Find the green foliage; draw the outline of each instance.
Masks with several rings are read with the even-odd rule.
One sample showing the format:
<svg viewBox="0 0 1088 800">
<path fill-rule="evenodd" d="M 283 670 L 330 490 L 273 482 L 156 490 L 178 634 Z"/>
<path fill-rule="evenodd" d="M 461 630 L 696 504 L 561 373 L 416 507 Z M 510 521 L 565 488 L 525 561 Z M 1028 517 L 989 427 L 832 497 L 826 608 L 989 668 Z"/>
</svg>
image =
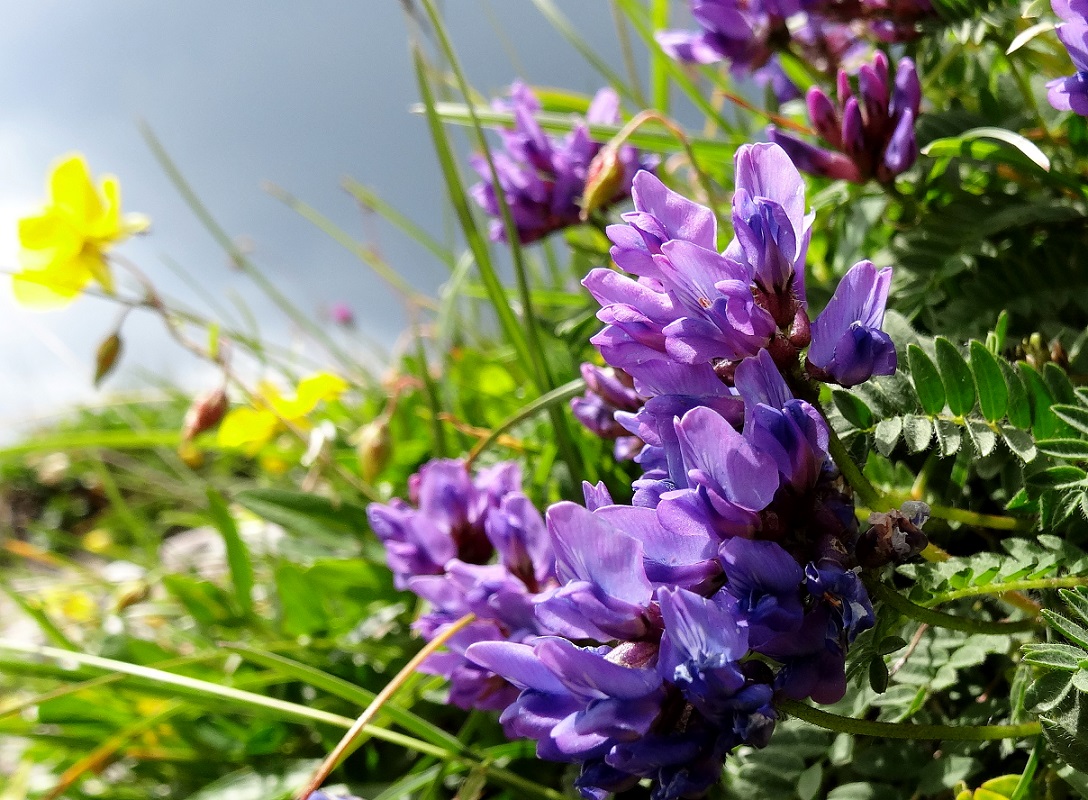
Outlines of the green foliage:
<svg viewBox="0 0 1088 800">
<path fill-rule="evenodd" d="M 1024 659 L 1036 667 L 1040 674 L 1028 690 L 1026 701 L 1028 708 L 1039 715 L 1048 747 L 1073 768 L 1088 764 L 1088 627 L 1088 589 L 1080 587 L 1075 590 L 1062 589 L 1059 593 L 1066 606 L 1069 616 L 1047 609 L 1042 612 L 1048 625 L 1058 637 L 1071 644 L 1031 644 L 1023 646 Z"/>
</svg>

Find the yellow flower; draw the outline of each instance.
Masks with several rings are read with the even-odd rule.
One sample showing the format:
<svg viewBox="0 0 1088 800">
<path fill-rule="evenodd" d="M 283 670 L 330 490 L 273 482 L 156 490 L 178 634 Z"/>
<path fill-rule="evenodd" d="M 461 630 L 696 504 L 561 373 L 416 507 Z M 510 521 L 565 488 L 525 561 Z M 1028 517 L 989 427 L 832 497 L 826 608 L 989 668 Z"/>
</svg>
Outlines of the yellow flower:
<svg viewBox="0 0 1088 800">
<path fill-rule="evenodd" d="M 56 164 L 50 175 L 48 184 L 49 200 L 41 214 L 20 219 L 18 227 L 22 271 L 13 276 L 14 297 L 23 305 L 40 309 L 65 306 L 81 293 L 93 279 L 107 292 L 113 293 L 113 281 L 105 254 L 112 245 L 146 229 L 149 223 L 142 215 L 122 215 L 120 211 L 120 188 L 115 176 L 103 176 L 99 187 L 95 187 L 83 156 L 76 154 L 64 158 Z"/>
<path fill-rule="evenodd" d="M 311 424 L 306 418 L 320 402 L 337 398 L 349 387 L 342 378 L 327 372 L 321 372 L 300 380 L 293 398 L 285 397 L 275 385 L 268 382 L 261 382 L 253 399 L 253 407 L 242 407 L 231 410 L 221 423 L 218 432 L 218 444 L 225 448 L 243 448 L 248 455 L 254 455 L 289 423 L 293 427 L 305 430 L 310 428 Z"/>
</svg>

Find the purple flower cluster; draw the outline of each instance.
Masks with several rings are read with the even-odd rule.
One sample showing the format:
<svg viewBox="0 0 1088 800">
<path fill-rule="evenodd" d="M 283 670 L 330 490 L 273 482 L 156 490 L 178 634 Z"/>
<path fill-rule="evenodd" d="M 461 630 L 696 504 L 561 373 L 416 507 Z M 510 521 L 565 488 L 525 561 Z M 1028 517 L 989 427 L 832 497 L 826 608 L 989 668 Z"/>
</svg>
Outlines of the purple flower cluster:
<svg viewBox="0 0 1088 800">
<path fill-rule="evenodd" d="M 660 31 L 656 38 L 665 51 L 681 62 L 704 64 L 727 61 L 735 73 L 753 76 L 759 83 L 771 85 L 781 102 L 800 95 L 775 58 L 775 53 L 792 45 L 798 54 L 820 71 L 830 73 L 862 52 L 866 47 L 859 33 L 866 31 L 873 37 L 886 42 L 904 41 L 916 37 L 920 20 L 933 17 L 935 13 L 929 0 L 691 0 L 691 13 L 699 27 L 698 31 Z"/>
<path fill-rule="evenodd" d="M 1053 80 L 1047 83 L 1048 100 L 1055 109 L 1066 111 L 1070 110 L 1083 116 L 1088 116 L 1088 0 L 1051 0 L 1054 13 L 1064 21 L 1056 27 L 1057 35 L 1068 51 L 1076 69 L 1076 73 L 1070 76 Z"/>
<path fill-rule="evenodd" d="M 719 253 L 715 216 L 642 171 L 633 180 L 634 209 L 608 230 L 615 263 L 631 275 L 596 269 L 583 282 L 602 306 L 597 316 L 607 325 L 593 340 L 613 372 L 585 366 L 590 392 L 575 406 L 590 427 L 618 436 L 616 424 L 643 443 L 631 505 L 615 503 L 604 485 L 584 485 L 584 504 L 557 502 L 541 519 L 518 489 L 516 469 L 506 464 L 470 477 L 461 461 L 431 461 L 411 483 L 411 501 L 370 506 L 371 524 L 385 544 L 398 586 L 411 588 L 432 607 L 414 626 L 428 638 L 469 611 L 478 618 L 429 668 L 451 677 L 451 696 L 460 706 L 499 709 L 507 735 L 534 739 L 540 757 L 580 764 L 577 786 L 586 797 L 599 799 L 650 778 L 655 800 L 697 797 L 719 780 L 724 757 L 739 744 L 765 746 L 777 722 L 776 698 L 835 702 L 846 692 L 845 653 L 857 634 L 873 625 L 873 609 L 858 573 L 859 534 L 853 504 L 828 453 L 830 432 L 819 410 L 792 390 L 811 392 L 809 377 L 851 385 L 895 370 L 895 349 L 880 328 L 891 274 L 864 261 L 849 271 L 823 313 L 810 323 L 804 289 L 805 258 L 814 216 L 805 213 L 804 182 L 784 151 L 774 144 L 754 144 L 738 150 L 733 214 L 734 240 Z M 888 517 L 866 542 L 868 565 L 917 551 L 920 521 Z"/>
<path fill-rule="evenodd" d="M 366 511 L 372 528 L 385 546 L 387 559 L 397 588 L 411 590 L 430 604 L 430 611 L 415 622 L 413 627 L 428 641 L 469 612 L 477 619 L 449 639 L 447 651 L 427 659 L 422 670 L 450 678 L 450 700 L 460 707 L 499 710 L 509 705 L 518 691 L 500 677 L 463 658 L 469 645 L 485 640 L 521 641 L 543 632 L 533 614 L 532 596 L 554 584 L 554 556 L 541 514 L 521 491 L 520 469 L 507 462 L 481 471 L 474 479 L 460 460 L 435 460 L 427 463 L 409 482 L 411 504 L 395 497 L 389 504 L 371 504 Z"/>
<path fill-rule="evenodd" d="M 584 396 L 571 399 L 571 408 L 574 415 L 584 426 L 601 438 L 615 441 L 614 456 L 619 461 L 629 460 L 635 457 L 644 443 L 636 436 L 631 434 L 616 418 L 616 414 L 630 414 L 639 410 L 646 400 L 634 390 L 633 379 L 623 371 L 612 368 L 603 368 L 584 362 L 581 366 L 581 373 L 587 387 Z"/>
<path fill-rule="evenodd" d="M 878 181 L 887 182 L 911 167 L 917 158 L 918 150 L 915 134 L 915 126 L 921 102 L 921 88 L 913 60 L 904 57 L 899 63 L 892 81 L 886 56 L 878 50 L 870 63 L 861 66 L 858 73 L 859 98 L 854 96 L 848 75 L 842 70 L 838 76 L 838 104 L 834 103 L 820 87 L 813 86 L 806 97 L 812 126 L 831 149 L 812 145 L 772 126 L 768 132 L 771 140 L 781 146 L 801 170 L 817 175 L 861 183 L 875 177 Z"/>
<path fill-rule="evenodd" d="M 597 316 L 607 327 L 592 339 L 608 363 L 631 374 L 638 392 L 650 398 L 644 412 L 664 403 L 659 396 L 705 398 L 688 406 L 736 401 L 726 384 L 741 361 L 766 350 L 786 376 L 797 372 L 799 353 L 811 342 L 808 360 L 811 376 L 848 387 L 895 369 L 895 351 L 890 339 L 881 330 L 891 269 L 876 270 L 868 261 L 855 265 L 840 284 L 831 303 L 810 327 L 804 288 L 804 264 L 813 216 L 804 214 L 804 182 L 784 150 L 775 144 L 742 145 L 736 156 L 736 190 L 733 200 L 734 239 L 722 253 L 717 252 L 713 212 L 674 193 L 648 172 L 636 176 L 633 188 L 635 211 L 622 215 L 626 224 L 608 227 L 614 262 L 635 279 L 605 268 L 592 270 L 583 283 L 602 307 Z"/>
<path fill-rule="evenodd" d="M 491 218 L 489 235 L 493 241 L 507 241 L 498 196 L 500 191 L 505 198 L 522 244 L 534 242 L 554 231 L 578 223 L 581 211 L 580 201 L 584 191 L 590 164 L 603 146 L 590 138 L 586 124 L 580 123 L 565 137 L 560 139 L 546 135 L 535 116 L 540 110 L 540 102 L 528 86 L 516 81 L 512 86 L 510 101 L 498 100 L 493 104 L 496 109 L 512 113 L 514 120 L 513 127 L 500 132 L 505 150 L 492 153 L 498 180 L 496 188 L 487 160 L 482 156 L 474 156 L 471 163 L 483 180 L 471 188 L 472 196 Z M 640 169 L 654 169 L 656 158 L 642 156 L 634 147 L 624 145 L 617 152 L 622 177 L 616 188 L 613 202 L 627 196 L 633 175 Z M 586 122 L 590 124 L 619 124 L 619 97 L 610 87 L 598 91 L 588 110 Z"/>
</svg>

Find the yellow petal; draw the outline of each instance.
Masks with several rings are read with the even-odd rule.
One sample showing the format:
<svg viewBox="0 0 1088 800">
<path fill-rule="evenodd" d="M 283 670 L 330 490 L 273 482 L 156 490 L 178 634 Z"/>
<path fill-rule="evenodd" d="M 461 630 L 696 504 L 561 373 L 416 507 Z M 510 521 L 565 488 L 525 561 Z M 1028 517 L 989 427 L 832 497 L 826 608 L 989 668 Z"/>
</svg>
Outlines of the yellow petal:
<svg viewBox="0 0 1088 800">
<path fill-rule="evenodd" d="M 295 399 L 274 406 L 280 415 L 289 420 L 301 418 L 312 412 L 320 402 L 338 397 L 347 390 L 348 385 L 341 377 L 325 372 L 321 372 L 302 379 L 298 385 Z"/>
<path fill-rule="evenodd" d="M 66 306 L 79 295 L 94 276 L 79 259 L 74 259 L 40 270 L 25 270 L 12 276 L 12 289 L 17 302 L 26 307 L 41 310 L 48 310 Z"/>
<path fill-rule="evenodd" d="M 54 211 L 47 210 L 43 214 L 23 218 L 18 221 L 18 236 L 21 247 L 25 252 L 24 267 L 42 268 L 49 263 L 73 257 L 82 249 L 83 241 L 79 233 L 72 225 L 67 217 Z M 41 262 L 38 267 L 32 267 L 27 261 Z"/>
<path fill-rule="evenodd" d="M 101 178 L 101 191 L 100 196 L 103 201 L 100 206 L 100 213 L 96 216 L 89 216 L 87 220 L 87 235 L 91 238 L 105 242 L 117 241 L 124 237 L 121 228 L 120 197 L 120 188 L 117 178 L 111 175 L 106 175 Z"/>
<path fill-rule="evenodd" d="M 79 270 L 88 272 L 100 284 L 106 293 L 114 295 L 115 287 L 111 270 L 107 261 L 99 251 L 88 245 L 73 261 L 78 261 L 80 265 Z"/>
<path fill-rule="evenodd" d="M 75 154 L 61 160 L 54 168 L 50 177 L 50 193 L 52 205 L 69 216 L 74 224 L 83 227 L 90 220 L 95 220 L 102 216 L 104 209 L 104 204 L 92 182 L 87 165 L 82 155 Z"/>
<path fill-rule="evenodd" d="M 280 424 L 273 414 L 267 411 L 261 411 L 246 407 L 240 407 L 229 412 L 220 425 L 217 436 L 218 445 L 225 448 L 243 448 L 250 455 L 255 453 L 274 436 Z"/>
</svg>

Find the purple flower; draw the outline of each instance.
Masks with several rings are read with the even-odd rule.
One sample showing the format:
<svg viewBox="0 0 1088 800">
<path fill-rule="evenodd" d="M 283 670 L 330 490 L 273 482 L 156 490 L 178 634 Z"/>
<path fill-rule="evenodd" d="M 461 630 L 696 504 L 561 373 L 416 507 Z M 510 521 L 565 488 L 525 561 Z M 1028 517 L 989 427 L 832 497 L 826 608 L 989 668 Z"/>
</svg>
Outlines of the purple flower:
<svg viewBox="0 0 1088 800">
<path fill-rule="evenodd" d="M 1073 62 L 1076 72 L 1071 76 L 1056 79 L 1047 83 L 1048 100 L 1053 107 L 1059 110 L 1071 110 L 1083 116 L 1088 116 L 1088 0 L 1051 0 L 1054 13 L 1064 21 L 1055 28 L 1059 38 L 1066 48 Z"/>
<path fill-rule="evenodd" d="M 632 640 L 645 636 L 652 626 L 649 610 L 653 589 L 644 566 L 644 546 L 636 538 L 610 524 L 606 518 L 573 503 L 561 502 L 549 507 L 546 516 L 556 555 L 556 571 L 560 586 L 542 594 L 536 601 L 536 617 L 547 630 L 575 639 L 592 639 L 603 642 L 619 639 Z"/>
<path fill-rule="evenodd" d="M 794 558 L 778 544 L 768 541 L 756 541 L 736 537 L 721 544 L 720 555 L 728 581 L 721 591 L 721 601 L 727 604 L 736 619 L 746 622 L 748 629 L 748 638 L 753 649 L 760 650 L 762 645 L 780 635 L 794 633 L 800 628 L 804 614 L 800 589 L 806 575 Z"/>
<path fill-rule="evenodd" d="M 585 395 L 571 399 L 571 408 L 575 418 L 591 431 L 601 438 L 615 440 L 614 455 L 617 460 L 629 460 L 635 457 L 643 444 L 638 437 L 630 434 L 616 418 L 616 412 L 637 412 L 645 400 L 634 388 L 633 379 L 623 371 L 611 368 L 601 368 L 589 363 L 582 363 L 581 373 L 587 385 Z"/>
<path fill-rule="evenodd" d="M 659 32 L 656 38 L 665 51 L 679 61 L 706 64 L 728 59 L 734 71 L 749 73 L 767 63 L 773 52 L 771 41 L 773 37 L 788 33 L 785 23 L 787 18 L 799 10 L 799 3 L 795 0 L 691 0 L 692 15 L 700 28 L 699 32 L 676 31 Z"/>
<path fill-rule="evenodd" d="M 891 268 L 885 268 L 878 271 L 870 261 L 862 261 L 852 267 L 841 281 L 829 303 L 812 325 L 812 343 L 807 356 L 810 373 L 818 379 L 848 387 L 864 382 L 874 375 L 890 375 L 896 371 L 897 359 L 894 344 L 889 336 L 881 330 L 891 278 Z"/>
<path fill-rule="evenodd" d="M 685 414 L 675 427 L 687 472 L 688 484 L 699 491 L 715 514 L 723 520 L 747 528 L 756 524 L 757 513 L 769 505 L 779 485 L 778 469 L 769 455 L 757 449 L 718 414 L 708 408 L 697 408 Z"/>
<path fill-rule="evenodd" d="M 522 641 L 542 633 L 534 613 L 533 598 L 537 592 L 554 587 L 555 558 L 542 516 L 520 491 L 520 472 L 515 464 L 502 464 L 483 470 L 473 479 L 463 461 L 439 460 L 428 462 L 409 482 L 410 496 L 418 509 L 397 498 L 385 505 L 371 504 L 367 510 L 371 525 L 385 546 L 388 562 L 398 588 L 409 589 L 428 602 L 430 609 L 412 625 L 428 641 L 469 612 L 478 618 L 450 639 L 445 652 L 432 655 L 422 667 L 423 671 L 446 676 L 450 681 L 450 701 L 461 707 L 500 710 L 517 697 L 517 691 L 504 680 L 465 659 L 464 653 L 471 644 L 487 640 Z M 488 563 L 497 553 L 499 563 Z"/>
<path fill-rule="evenodd" d="M 447 562 L 456 558 L 468 563 L 485 563 L 493 554 L 493 546 L 486 534 L 485 521 L 489 512 L 500 505 L 505 495 L 520 487 L 520 470 L 515 464 L 504 464 L 481 472 L 476 479 L 471 478 L 463 462 L 456 460 L 434 460 L 426 464 L 409 482 L 410 495 L 417 508 L 396 497 L 386 505 L 374 503 L 368 506 L 367 513 L 371 526 L 386 548 L 387 562 L 394 575 L 396 588 L 406 588 L 408 579 L 417 575 L 441 574 Z"/>
<path fill-rule="evenodd" d="M 828 637 L 829 626 L 833 625 L 830 607 L 824 602 L 806 615 L 799 631 L 780 636 L 763 646 L 761 652 L 783 664 L 775 679 L 775 686 L 788 697 L 798 700 L 809 698 L 818 703 L 825 704 L 835 703 L 843 697 L 846 691 L 845 652 L 841 643 Z"/>
<path fill-rule="evenodd" d="M 814 214 L 805 215 L 805 185 L 797 169 L 785 151 L 775 144 L 741 145 L 735 156 L 736 178 L 732 217 L 736 237 L 726 250 L 725 255 L 743 265 L 751 282 L 768 298 L 767 305 L 779 326 L 789 325 L 796 312 L 796 305 L 805 303 L 804 266 Z"/>
<path fill-rule="evenodd" d="M 522 690 L 520 696 L 499 718 L 509 735 L 537 739 L 540 758 L 563 761 L 586 760 L 603 757 L 617 742 L 634 740 L 646 734 L 660 713 L 663 694 L 661 679 L 655 670 L 617 663 L 618 647 L 581 648 L 560 637 L 541 637 L 531 644 L 487 642 L 469 647 L 468 656 L 471 661 L 501 676 Z"/>
<path fill-rule="evenodd" d="M 657 276 L 657 269 L 651 256 L 661 254 L 661 246 L 665 241 L 684 240 L 710 250 L 716 249 L 716 219 L 711 209 L 696 203 L 669 189 L 650 172 L 639 172 L 633 180 L 631 192 L 635 210 L 620 215 L 626 224 L 607 226 L 606 233 L 613 243 L 610 254 L 619 267 L 632 274 L 652 278 Z"/>
<path fill-rule="evenodd" d="M 837 106 L 820 87 L 811 87 L 807 97 L 810 119 L 814 128 L 831 149 L 815 146 L 772 126 L 767 135 L 787 152 L 798 168 L 814 174 L 861 183 L 873 178 L 885 183 L 913 166 L 918 152 L 914 128 L 920 110 L 921 88 L 913 61 L 908 58 L 901 59 L 897 67 L 893 85 L 889 84 L 888 60 L 879 50 L 869 64 L 863 64 L 858 71 L 858 98 L 854 94 L 845 71 L 839 71 Z"/>
<path fill-rule="evenodd" d="M 658 670 L 664 679 L 678 686 L 690 702 L 708 719 L 720 722 L 727 718 L 731 728 L 733 715 L 738 709 L 738 695 L 747 683 L 739 662 L 748 652 L 748 634 L 731 610 L 697 594 L 680 589 L 672 590 L 662 588 L 657 594 L 665 627 L 658 662 Z M 760 706 L 770 701 L 770 686 L 762 685 Z"/>
<path fill-rule="evenodd" d="M 562 140 L 546 135 L 536 119 L 541 103 L 525 84 L 516 82 L 511 86 L 511 101 L 495 101 L 495 108 L 514 114 L 514 128 L 501 131 L 505 151 L 492 153 L 499 186 L 495 186 L 486 158 L 476 155 L 471 164 L 484 180 L 470 189 L 474 199 L 491 217 L 490 238 L 495 241 L 507 241 L 497 193 L 502 192 L 508 204 L 521 244 L 531 243 L 558 229 L 579 223 L 581 197 L 584 191 L 590 165 L 602 146 L 590 139 L 586 124 L 580 123 Z M 653 169 L 657 160 L 641 156 L 633 147 L 624 146 L 618 149 L 618 165 L 622 172 L 615 194 L 609 201 L 619 200 L 628 194 L 635 172 L 639 169 Z M 599 91 L 590 106 L 586 118 L 586 123 L 617 124 L 620 120 L 618 95 L 607 87 Z"/>
<path fill-rule="evenodd" d="M 332 322 L 343 327 L 354 327 L 355 323 L 355 316 L 353 310 L 348 304 L 341 302 L 336 302 L 331 305 L 328 310 L 329 316 Z"/>
<path fill-rule="evenodd" d="M 825 421 L 817 409 L 807 402 L 794 399 L 767 351 L 761 351 L 758 356 L 741 362 L 736 371 L 735 384 L 745 403 L 745 418 L 744 435 L 756 447 L 772 456 L 783 478 L 799 492 L 812 488 L 816 483 L 827 459 L 829 432 Z"/>
<path fill-rule="evenodd" d="M 831 605 L 834 624 L 833 629 L 835 633 L 841 632 L 845 634 L 848 642 L 852 642 L 858 633 L 873 627 L 875 620 L 873 608 L 866 590 L 857 573 L 832 563 L 824 562 L 819 566 L 810 563 L 805 570 L 806 588 L 811 596 L 819 600 L 827 600 Z"/>
</svg>

